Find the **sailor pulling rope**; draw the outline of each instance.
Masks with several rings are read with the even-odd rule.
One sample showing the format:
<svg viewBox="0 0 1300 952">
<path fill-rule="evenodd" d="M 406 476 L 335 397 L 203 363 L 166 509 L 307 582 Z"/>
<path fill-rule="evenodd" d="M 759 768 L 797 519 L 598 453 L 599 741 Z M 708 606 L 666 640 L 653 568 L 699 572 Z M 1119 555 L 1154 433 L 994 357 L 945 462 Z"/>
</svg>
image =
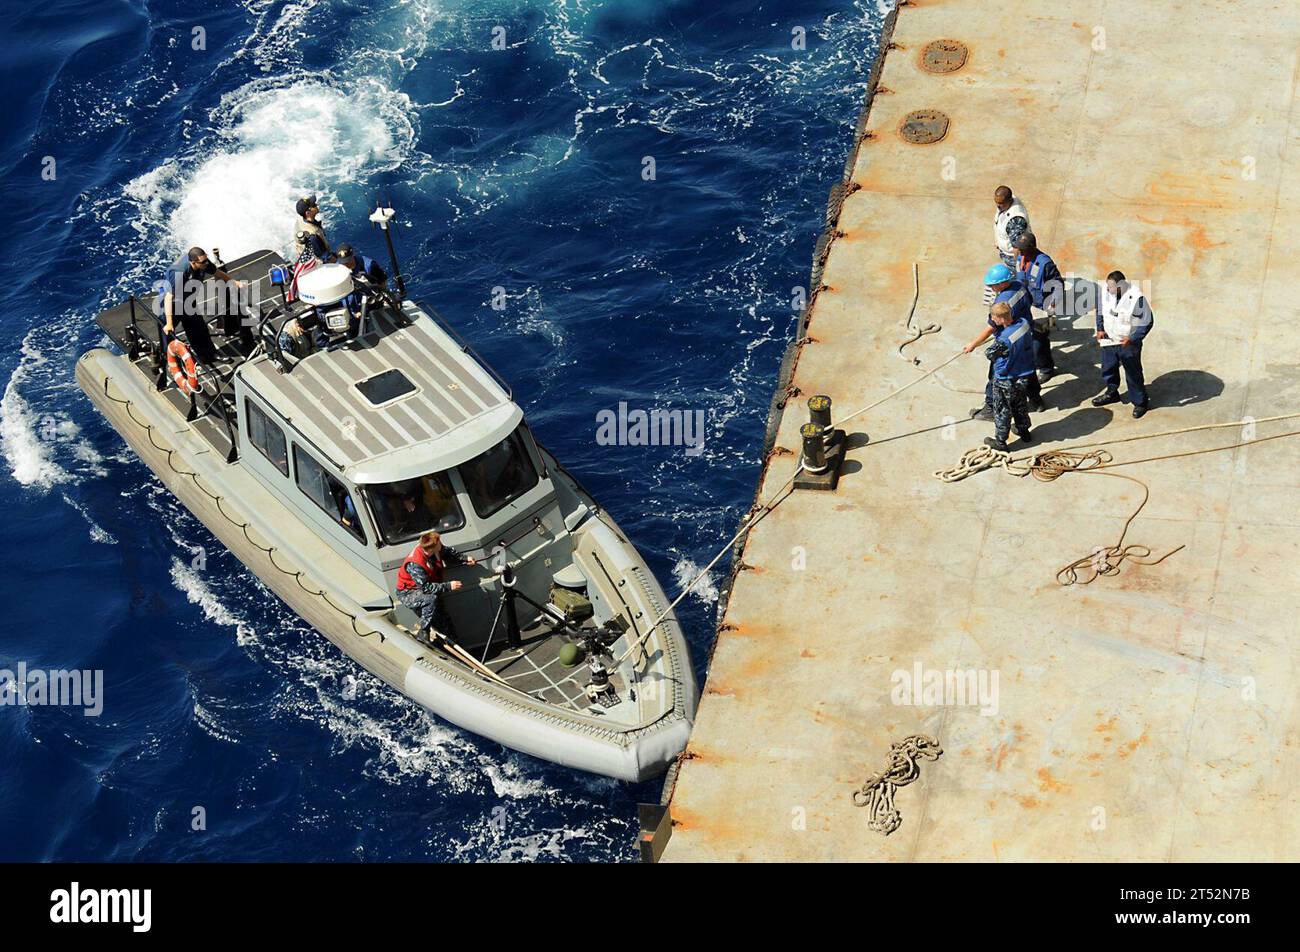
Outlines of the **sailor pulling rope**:
<svg viewBox="0 0 1300 952">
<path fill-rule="evenodd" d="M 1106 468 L 1194 455 L 1245 446 L 1300 434 L 1296 431 L 1237 443 L 1222 447 L 1119 462 L 1090 456 L 1076 461 L 1070 458 L 1078 449 L 1113 445 L 1138 440 L 1218 428 L 1270 422 L 1300 417 L 1298 412 L 1251 420 L 1208 424 L 1157 433 L 1075 445 L 1044 453 L 1017 455 L 987 447 L 979 447 L 965 452 L 954 468 L 934 472 L 935 477 L 946 482 L 955 482 L 987 469 L 999 467 L 1016 476 L 1034 475 L 1039 480 L 1052 480 L 1067 472 L 1097 472 Z M 783 500 L 804 466 L 801 461 L 790 476 L 763 502 L 754 506 L 742 521 L 740 528 L 717 553 L 687 584 L 679 594 L 617 659 L 615 667 L 644 645 L 663 622 L 736 543 Z M 1113 546 L 1099 548 L 1086 559 L 1076 560 L 1058 571 L 1057 579 L 1063 586 L 1080 582 L 1079 571 L 1084 566 L 1091 566 L 1095 573 L 1081 581 L 1085 584 L 1100 576 L 1115 574 L 1124 560 L 1140 564 L 1157 564 L 1184 547 L 1180 546 L 1154 561 L 1143 561 L 1151 555 L 1146 546 L 1123 545 L 1129 527 L 1149 498 L 1149 487 L 1134 478 L 1128 477 L 1144 487 L 1144 500 L 1126 522 L 1118 542 Z M 964 354 L 959 351 L 946 360 L 914 380 L 835 422 L 831 428 L 836 428 L 882 404 L 938 372 Z M 905 325 L 912 331 L 912 320 L 919 297 L 919 267 L 914 263 L 914 298 Z M 915 336 L 899 345 L 898 352 L 902 356 L 902 348 L 941 327 L 928 324 Z"/>
</svg>

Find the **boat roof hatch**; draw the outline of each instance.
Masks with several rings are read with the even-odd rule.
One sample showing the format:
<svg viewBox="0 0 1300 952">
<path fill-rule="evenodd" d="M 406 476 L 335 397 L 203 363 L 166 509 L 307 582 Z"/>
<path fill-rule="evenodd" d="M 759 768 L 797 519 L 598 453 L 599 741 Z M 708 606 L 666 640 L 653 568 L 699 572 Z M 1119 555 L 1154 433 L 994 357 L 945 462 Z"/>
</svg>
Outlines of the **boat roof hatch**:
<svg viewBox="0 0 1300 952">
<path fill-rule="evenodd" d="M 459 465 L 495 445 L 522 422 L 523 414 L 507 392 L 433 319 L 408 300 L 398 315 L 386 310 L 370 312 L 368 333 L 338 349 L 311 354 L 282 375 L 268 358 L 244 364 L 239 373 L 248 387 L 343 470 L 343 475 L 356 484 L 384 483 L 417 477 Z"/>
</svg>

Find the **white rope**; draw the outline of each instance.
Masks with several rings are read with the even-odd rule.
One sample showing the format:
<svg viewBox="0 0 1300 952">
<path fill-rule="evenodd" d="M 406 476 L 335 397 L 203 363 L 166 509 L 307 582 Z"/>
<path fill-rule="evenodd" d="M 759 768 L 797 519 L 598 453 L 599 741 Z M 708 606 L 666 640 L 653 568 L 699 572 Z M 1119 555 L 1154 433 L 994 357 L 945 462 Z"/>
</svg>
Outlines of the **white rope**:
<svg viewBox="0 0 1300 952">
<path fill-rule="evenodd" d="M 908 357 L 903 353 L 903 349 L 919 340 L 925 335 L 936 333 L 942 329 L 940 324 L 934 323 L 928 324 L 918 329 L 913 329 L 912 322 L 919 299 L 919 263 L 914 262 L 913 266 L 914 288 L 914 295 L 908 315 L 903 325 L 909 332 L 913 332 L 913 336 L 898 345 L 897 352 L 899 356 L 914 365 L 919 366 L 921 360 L 917 357 Z"/>
<path fill-rule="evenodd" d="M 1054 455 L 1069 454 L 1084 448 L 1100 447 L 1222 428 L 1235 428 L 1290 419 L 1300 418 L 1300 411 L 1266 417 L 1197 425 L 1169 430 L 1091 442 L 1070 444 L 1047 452 L 1032 452 L 1015 455 L 984 446 L 966 450 L 954 467 L 933 471 L 934 477 L 946 482 L 956 482 L 982 471 L 1000 466 L 1014 476 L 1024 476 L 1035 470 L 1042 459 Z M 1292 435 L 1288 433 L 1259 439 L 1248 440 L 1222 447 L 1192 451 L 1111 465 L 1128 465 L 1135 462 L 1148 462 L 1252 445 Z"/>
<path fill-rule="evenodd" d="M 714 557 L 686 586 L 683 590 L 653 622 L 614 663 L 615 668 L 647 641 L 649 637 L 720 560 L 737 541 L 785 498 L 782 494 L 791 487 L 798 476 L 805 468 L 802 458 L 794 471 L 784 483 L 768 497 L 767 501 L 753 508 L 739 529 Z M 872 403 L 852 412 L 832 424 L 833 430 L 889 400 L 931 376 L 963 355 L 965 351 L 958 351 L 949 358 L 924 374 Z"/>
</svg>

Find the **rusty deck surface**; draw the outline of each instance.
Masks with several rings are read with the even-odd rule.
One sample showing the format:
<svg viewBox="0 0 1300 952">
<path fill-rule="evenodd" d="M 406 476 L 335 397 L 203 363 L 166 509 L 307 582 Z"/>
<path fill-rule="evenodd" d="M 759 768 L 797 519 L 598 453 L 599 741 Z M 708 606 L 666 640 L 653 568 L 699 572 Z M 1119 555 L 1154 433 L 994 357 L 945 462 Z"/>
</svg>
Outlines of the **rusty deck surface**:
<svg viewBox="0 0 1300 952">
<path fill-rule="evenodd" d="M 836 493 L 794 493 L 750 533 L 715 651 L 695 730 L 673 794 L 666 860 L 1300 860 L 1300 691 L 1300 437 L 1123 468 L 1151 488 L 1127 539 L 1172 557 L 1082 585 L 1059 586 L 1056 569 L 1116 539 L 1143 492 L 1134 482 L 1074 473 L 1049 483 L 993 471 L 950 485 L 931 477 L 991 433 L 991 425 L 966 419 L 986 376 L 980 350 L 847 426 L 856 438 Z M 1156 317 L 1144 356 L 1153 412 L 1134 421 L 1126 404 L 1095 409 L 1087 401 L 1101 390 L 1091 315 L 1055 332 L 1059 376 L 1045 387 L 1050 409 L 1034 418 L 1044 448 L 1300 411 L 1300 325 L 1293 297 L 1300 283 L 1300 146 L 1295 142 L 1300 6 L 1263 0 L 1003 0 L 920 0 L 900 8 L 847 197 L 793 380 L 803 395 L 830 394 L 840 416 L 906 383 L 953 354 L 981 328 L 980 279 L 994 259 L 992 190 L 1007 183 L 1025 203 L 1041 245 L 1067 273 L 1095 279 L 1116 268 L 1143 282 Z M 889 837 L 872 831 L 850 796 L 905 735 L 933 735 L 945 751 L 896 795 L 902 826 Z M 996 705 L 899 703 L 897 671 L 915 672 L 975 672 L 998 682 Z M 1118 461 L 1205 449 L 1300 428 L 1296 419 L 1111 446 Z M 896 354 L 913 294 L 912 262 L 920 263 L 919 323 L 943 326 L 911 347 L 919 368 Z M 909 112 L 934 109 L 949 117 L 947 135 L 932 145 L 906 142 L 898 130 Z M 935 39 L 958 39 L 969 50 L 964 65 L 949 74 L 922 69 L 923 47 Z M 803 397 L 786 406 L 776 445 L 798 452 Z M 763 476 L 761 499 L 788 480 L 797 456 L 777 452 Z"/>
</svg>

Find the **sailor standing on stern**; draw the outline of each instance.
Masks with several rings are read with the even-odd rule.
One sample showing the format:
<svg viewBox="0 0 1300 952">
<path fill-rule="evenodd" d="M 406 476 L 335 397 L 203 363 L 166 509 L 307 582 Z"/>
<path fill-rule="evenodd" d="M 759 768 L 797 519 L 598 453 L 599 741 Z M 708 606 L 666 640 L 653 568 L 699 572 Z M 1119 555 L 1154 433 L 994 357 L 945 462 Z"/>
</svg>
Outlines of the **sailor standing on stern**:
<svg viewBox="0 0 1300 952">
<path fill-rule="evenodd" d="M 318 217 L 319 209 L 315 195 L 300 198 L 296 204 L 297 220 L 295 232 L 296 248 L 300 262 L 306 252 L 322 262 L 330 261 L 332 254 L 323 228 Z"/>
<path fill-rule="evenodd" d="M 1142 343 L 1153 326 L 1153 312 L 1139 289 L 1131 285 L 1121 271 L 1113 271 L 1108 276 L 1098 300 L 1096 323 L 1096 336 L 1101 346 L 1101 377 L 1106 390 L 1090 402 L 1097 407 L 1119 402 L 1120 370 L 1122 366 L 1128 385 L 1128 394 L 1133 407 L 1133 418 L 1141 418 L 1149 408 L 1142 365 Z"/>
<path fill-rule="evenodd" d="M 165 335 L 170 340 L 175 331 L 175 325 L 178 318 L 184 330 L 189 348 L 199 363 L 211 366 L 217 359 L 217 351 L 207 323 L 208 312 L 217 310 L 212 301 L 220 298 L 209 299 L 204 282 L 210 279 L 231 283 L 242 290 L 248 282 L 235 280 L 224 270 L 216 265 L 202 248 L 195 246 L 170 266 L 166 277 L 159 285 L 157 308 Z M 252 349 L 251 330 L 241 322 L 237 322 L 237 328 L 248 351 Z M 223 320 L 223 326 L 227 331 L 231 329 L 228 321 Z"/>
<path fill-rule="evenodd" d="M 472 557 L 463 557 L 455 550 L 443 544 L 439 532 L 428 531 L 421 534 L 416 545 L 397 572 L 396 594 L 399 601 L 418 615 L 421 621 L 419 635 L 424 635 L 431 627 L 451 640 L 455 640 L 453 624 L 443 604 L 443 596 L 446 592 L 459 590 L 463 586 L 460 581 L 443 582 L 446 565 L 458 565 L 475 566 L 476 560 Z"/>
</svg>

